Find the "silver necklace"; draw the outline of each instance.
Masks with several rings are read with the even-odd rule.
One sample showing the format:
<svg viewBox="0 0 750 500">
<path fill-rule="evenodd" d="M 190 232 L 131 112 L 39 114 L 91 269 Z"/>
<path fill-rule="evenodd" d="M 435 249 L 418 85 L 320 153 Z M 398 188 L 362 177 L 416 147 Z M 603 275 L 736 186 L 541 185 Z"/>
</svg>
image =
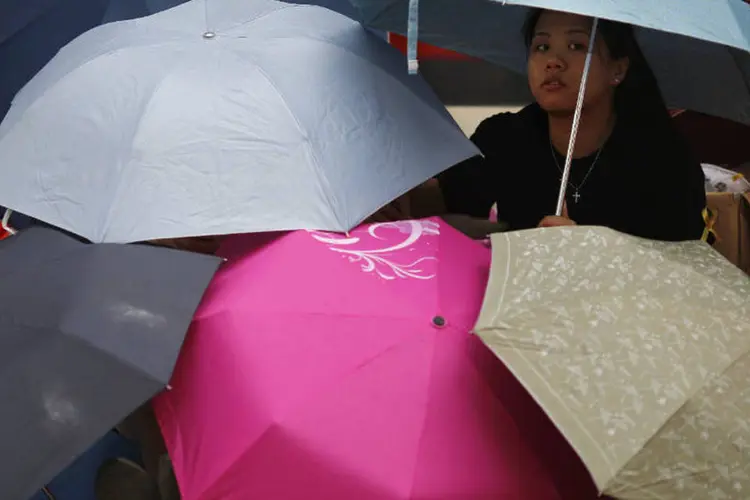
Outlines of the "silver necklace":
<svg viewBox="0 0 750 500">
<path fill-rule="evenodd" d="M 597 152 L 597 153 L 587 172 L 584 177 L 578 185 L 569 180 L 568 185 L 574 188 L 574 195 L 573 193 L 574 203 L 577 204 L 581 198 L 580 191 L 584 185 L 595 166 L 605 146 L 602 146 Z M 563 171 L 558 162 L 551 137 L 549 141 L 550 146 L 550 150 L 554 161 L 557 168 L 562 175 Z"/>
</svg>

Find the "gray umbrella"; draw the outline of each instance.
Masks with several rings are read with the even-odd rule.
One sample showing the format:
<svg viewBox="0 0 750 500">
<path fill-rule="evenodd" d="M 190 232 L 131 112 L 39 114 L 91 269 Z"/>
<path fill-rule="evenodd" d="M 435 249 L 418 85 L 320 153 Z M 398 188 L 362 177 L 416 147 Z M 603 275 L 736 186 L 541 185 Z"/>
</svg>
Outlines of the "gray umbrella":
<svg viewBox="0 0 750 500">
<path fill-rule="evenodd" d="M 25 500 L 130 412 L 167 385 L 191 318 L 220 261 L 215 257 L 143 245 L 87 244 L 51 229 L 34 227 L 0 242 L 0 358 L 0 455 L 2 462 L 0 489 L 3 500 Z"/>
</svg>

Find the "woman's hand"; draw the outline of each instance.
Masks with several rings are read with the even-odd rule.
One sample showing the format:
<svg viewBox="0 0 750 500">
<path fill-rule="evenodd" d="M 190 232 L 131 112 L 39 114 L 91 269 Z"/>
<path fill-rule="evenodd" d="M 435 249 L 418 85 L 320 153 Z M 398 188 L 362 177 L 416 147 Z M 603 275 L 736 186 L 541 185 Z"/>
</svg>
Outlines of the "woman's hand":
<svg viewBox="0 0 750 500">
<path fill-rule="evenodd" d="M 563 205 L 563 210 L 561 216 L 547 216 L 542 219 L 538 225 L 538 227 L 543 228 L 553 227 L 570 226 L 575 226 L 576 222 L 569 218 L 568 214 L 567 205 L 566 201 Z"/>
<path fill-rule="evenodd" d="M 570 219 L 560 216 L 547 216 L 539 223 L 538 227 L 543 228 L 553 227 L 568 226 L 574 226 L 577 224 Z"/>
</svg>

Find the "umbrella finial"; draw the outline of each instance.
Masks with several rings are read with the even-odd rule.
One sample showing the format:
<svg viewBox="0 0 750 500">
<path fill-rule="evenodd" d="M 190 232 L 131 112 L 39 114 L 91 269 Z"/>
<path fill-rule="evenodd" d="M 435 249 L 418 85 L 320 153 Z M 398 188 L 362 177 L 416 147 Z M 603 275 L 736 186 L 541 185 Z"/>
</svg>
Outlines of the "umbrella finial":
<svg viewBox="0 0 750 500">
<path fill-rule="evenodd" d="M 0 223 L 0 225 L 4 231 L 8 233 L 9 235 L 13 235 L 17 233 L 17 231 L 9 225 L 9 219 L 13 212 L 11 209 L 5 209 L 4 214 Z"/>
<path fill-rule="evenodd" d="M 410 75 L 417 75 L 419 66 L 417 57 L 419 28 L 418 26 L 419 0 L 409 0 L 409 5 L 407 31 L 407 45 L 408 71 Z"/>
</svg>

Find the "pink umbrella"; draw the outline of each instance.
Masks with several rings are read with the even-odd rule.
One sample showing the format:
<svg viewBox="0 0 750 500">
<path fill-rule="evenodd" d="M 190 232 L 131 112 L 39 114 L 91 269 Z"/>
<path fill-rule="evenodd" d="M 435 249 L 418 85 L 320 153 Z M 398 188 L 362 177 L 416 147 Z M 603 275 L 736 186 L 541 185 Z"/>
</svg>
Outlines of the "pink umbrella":
<svg viewBox="0 0 750 500">
<path fill-rule="evenodd" d="M 171 388 L 154 403 L 182 493 L 185 500 L 389 500 L 393 499 L 540 500 L 562 499 L 538 454 L 523 438 L 500 392 L 525 394 L 506 385 L 518 385 L 502 367 L 469 332 L 478 314 L 488 273 L 490 250 L 435 219 L 367 225 L 346 236 L 304 231 L 282 234 L 230 237 L 220 253 L 229 259 L 209 288 L 176 368 Z M 561 446 L 557 443 L 540 443 L 550 449 Z"/>
</svg>

